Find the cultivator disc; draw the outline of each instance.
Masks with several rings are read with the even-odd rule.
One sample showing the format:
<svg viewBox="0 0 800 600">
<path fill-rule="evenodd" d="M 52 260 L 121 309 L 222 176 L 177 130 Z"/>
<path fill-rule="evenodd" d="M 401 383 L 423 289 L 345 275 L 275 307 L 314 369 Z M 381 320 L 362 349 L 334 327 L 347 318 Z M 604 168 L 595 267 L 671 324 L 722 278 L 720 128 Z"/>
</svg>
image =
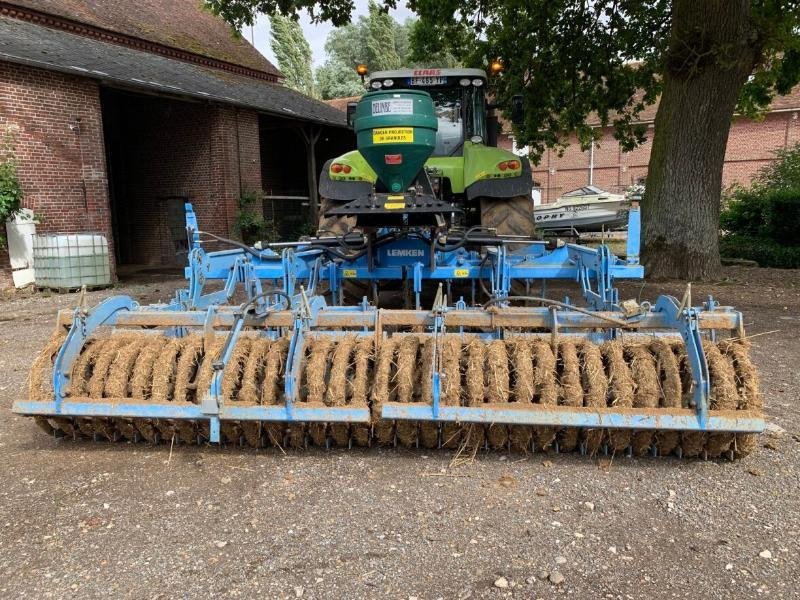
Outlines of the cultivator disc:
<svg viewBox="0 0 800 600">
<path fill-rule="evenodd" d="M 504 339 L 490 339 L 471 333 L 438 335 L 400 331 L 381 336 L 355 332 L 323 332 L 307 334 L 295 375 L 298 391 L 295 407 L 361 408 L 370 410 L 364 422 L 222 420 L 219 435 L 222 443 L 279 447 L 399 445 L 408 447 L 534 451 L 567 451 L 696 456 L 743 456 L 754 448 L 754 434 L 745 432 L 680 430 L 678 419 L 692 414 L 693 380 L 685 345 L 679 339 L 639 336 L 598 343 L 580 337 L 508 333 Z M 158 442 L 203 443 L 210 439 L 209 419 L 169 418 L 168 409 L 202 405 L 201 390 L 209 390 L 224 347 L 225 336 L 192 334 L 177 338 L 144 331 L 127 330 L 88 339 L 73 364 L 64 401 L 101 406 L 105 414 L 90 416 L 39 415 L 36 420 L 47 432 L 78 438 Z M 239 335 L 221 372 L 220 401 L 233 409 L 283 405 L 291 341 L 287 336 L 270 339 L 252 330 Z M 756 374 L 743 341 L 703 342 L 710 378 L 709 419 L 760 416 L 762 407 Z M 53 362 L 65 338 L 58 334 L 48 343 L 31 368 L 30 402 L 53 402 Z M 165 418 L 114 416 L 113 405 L 165 407 Z M 439 419 L 413 417 L 434 411 L 434 393 L 438 394 Z M 479 409 L 462 411 L 463 419 L 447 419 L 447 410 Z M 604 418 L 615 419 L 611 427 L 587 426 L 592 420 L 602 426 Z M 438 390 L 434 390 L 434 370 L 440 374 Z M 642 423 L 620 421 L 626 414 Z M 383 418 L 387 412 L 404 418 Z"/>
</svg>

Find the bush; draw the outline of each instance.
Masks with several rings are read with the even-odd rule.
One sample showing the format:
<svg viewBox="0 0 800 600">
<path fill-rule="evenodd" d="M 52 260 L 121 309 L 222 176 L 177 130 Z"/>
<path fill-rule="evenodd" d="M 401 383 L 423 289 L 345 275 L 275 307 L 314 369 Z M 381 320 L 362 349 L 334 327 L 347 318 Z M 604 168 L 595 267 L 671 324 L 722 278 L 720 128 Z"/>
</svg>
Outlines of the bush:
<svg viewBox="0 0 800 600">
<path fill-rule="evenodd" d="M 758 173 L 750 189 L 739 187 L 731 189 L 723 199 L 723 209 L 720 215 L 720 253 L 723 257 L 755 260 L 761 267 L 800 268 L 800 144 L 779 152 L 776 160 Z"/>
<path fill-rule="evenodd" d="M 18 174 L 16 159 L 15 159 L 13 138 L 10 133 L 5 132 L 0 141 L 0 249 L 5 247 L 5 223 L 19 211 L 23 197 L 23 193 Z"/>
<path fill-rule="evenodd" d="M 752 260 L 762 267 L 785 268 L 800 268 L 800 245 L 785 245 L 769 239 L 737 234 L 729 234 L 720 237 L 720 253 L 722 257 Z"/>
<path fill-rule="evenodd" d="M 720 216 L 720 225 L 723 232 L 767 239 L 784 244 L 793 245 L 800 245 L 800 187 L 792 188 L 761 190 L 756 189 L 746 190 L 737 190 L 728 201 Z"/>
<path fill-rule="evenodd" d="M 800 188 L 800 144 L 796 144 L 788 148 L 776 151 L 776 160 L 760 169 L 753 182 L 753 187 L 758 190 Z"/>
<path fill-rule="evenodd" d="M 270 242 L 276 240 L 276 234 L 273 223 L 266 220 L 262 217 L 263 207 L 261 203 L 262 192 L 255 190 L 243 192 L 239 200 L 234 236 L 239 236 L 245 244 L 251 245 L 258 241 Z"/>
</svg>

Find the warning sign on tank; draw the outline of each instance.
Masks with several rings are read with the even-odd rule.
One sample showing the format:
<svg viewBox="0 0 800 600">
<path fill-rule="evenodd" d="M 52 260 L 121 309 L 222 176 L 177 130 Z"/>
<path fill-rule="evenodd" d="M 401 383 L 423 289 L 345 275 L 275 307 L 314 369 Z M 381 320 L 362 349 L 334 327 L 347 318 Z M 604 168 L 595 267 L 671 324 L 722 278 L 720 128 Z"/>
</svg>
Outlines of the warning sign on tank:
<svg viewBox="0 0 800 600">
<path fill-rule="evenodd" d="M 395 143 L 414 143 L 414 130 L 410 127 L 393 127 L 391 128 L 377 128 L 373 130 L 372 141 L 374 144 Z"/>
<path fill-rule="evenodd" d="M 385 99 L 372 101 L 372 116 L 393 115 L 413 115 L 413 99 L 404 98 L 397 99 Z"/>
</svg>

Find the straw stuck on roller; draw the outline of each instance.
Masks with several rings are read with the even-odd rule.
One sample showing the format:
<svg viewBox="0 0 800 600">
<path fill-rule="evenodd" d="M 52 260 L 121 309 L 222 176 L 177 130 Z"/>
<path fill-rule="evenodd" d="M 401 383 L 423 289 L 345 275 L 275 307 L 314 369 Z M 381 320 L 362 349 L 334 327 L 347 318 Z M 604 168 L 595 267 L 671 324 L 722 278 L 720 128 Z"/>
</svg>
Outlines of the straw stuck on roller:
<svg viewBox="0 0 800 600">
<path fill-rule="evenodd" d="M 523 452 L 550 450 L 646 454 L 654 450 L 661 454 L 679 453 L 689 456 L 746 455 L 755 445 L 751 434 L 585 429 L 570 427 L 445 422 L 391 421 L 381 418 L 381 407 L 388 402 L 431 404 L 433 368 L 440 368 L 440 402 L 442 406 L 503 407 L 534 411 L 555 408 L 641 409 L 654 413 L 687 407 L 692 393 L 687 357 L 680 342 L 636 340 L 608 342 L 598 345 L 586 340 L 564 340 L 553 346 L 544 339 L 521 337 L 504 340 L 482 340 L 473 336 L 446 335 L 439 338 L 416 333 L 386 337 L 376 345 L 371 336 L 308 337 L 302 361 L 298 405 L 372 407 L 372 424 L 235 421 L 221 423 L 226 443 L 304 447 L 308 445 L 360 446 L 398 444 L 409 447 L 485 448 Z M 128 333 L 114 337 L 90 339 L 73 366 L 69 397 L 162 403 L 200 403 L 216 372 L 213 366 L 223 349 L 224 338 L 216 335 L 210 342 L 200 335 L 169 339 L 163 336 Z M 224 402 L 243 405 L 275 405 L 282 402 L 288 347 L 287 339 L 270 340 L 251 335 L 240 337 L 221 376 L 220 393 Z M 56 417 L 42 420 L 41 427 L 75 437 L 88 436 L 101 438 L 192 443 L 208 439 L 208 423 L 173 419 Z M 757 380 L 744 342 L 704 343 L 711 380 L 710 415 L 717 411 L 761 411 Z M 63 337 L 57 335 L 33 363 L 30 378 L 30 397 L 42 401 L 52 394 L 52 362 Z"/>
</svg>

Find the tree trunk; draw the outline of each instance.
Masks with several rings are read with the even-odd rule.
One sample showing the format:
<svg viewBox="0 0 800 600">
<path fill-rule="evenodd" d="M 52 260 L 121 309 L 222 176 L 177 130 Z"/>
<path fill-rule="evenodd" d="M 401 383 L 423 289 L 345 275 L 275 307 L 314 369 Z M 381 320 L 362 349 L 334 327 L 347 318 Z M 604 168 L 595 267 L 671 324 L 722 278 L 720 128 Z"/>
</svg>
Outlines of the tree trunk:
<svg viewBox="0 0 800 600">
<path fill-rule="evenodd" d="M 649 277 L 706 280 L 718 278 L 720 274 L 718 239 L 722 170 L 731 122 L 738 97 L 759 56 L 749 0 L 673 0 L 672 27 L 663 76 L 663 90 L 655 120 L 655 129 L 643 204 L 643 261 Z"/>
</svg>

